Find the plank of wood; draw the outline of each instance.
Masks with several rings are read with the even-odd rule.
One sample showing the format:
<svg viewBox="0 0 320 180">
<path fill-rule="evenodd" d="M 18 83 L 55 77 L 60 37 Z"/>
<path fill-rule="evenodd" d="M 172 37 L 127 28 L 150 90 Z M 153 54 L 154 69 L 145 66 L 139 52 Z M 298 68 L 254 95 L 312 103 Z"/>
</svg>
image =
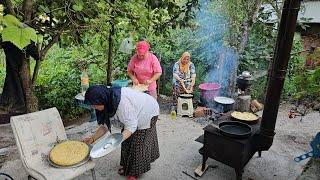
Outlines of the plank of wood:
<svg viewBox="0 0 320 180">
<path fill-rule="evenodd" d="M 208 166 L 206 163 L 204 171 L 200 170 L 202 169 L 202 164 L 200 164 L 195 170 L 195 172 L 194 172 L 196 176 L 197 176 L 201 177 L 207 169 L 208 167 Z"/>
</svg>

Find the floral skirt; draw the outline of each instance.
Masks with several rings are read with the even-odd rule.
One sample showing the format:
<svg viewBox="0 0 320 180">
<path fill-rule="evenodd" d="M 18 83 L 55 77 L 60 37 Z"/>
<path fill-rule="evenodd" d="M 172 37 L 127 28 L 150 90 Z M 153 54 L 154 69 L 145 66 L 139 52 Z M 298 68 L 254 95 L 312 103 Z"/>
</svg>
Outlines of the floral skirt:
<svg viewBox="0 0 320 180">
<path fill-rule="evenodd" d="M 150 170 L 151 167 L 150 164 L 160 157 L 159 149 L 157 136 L 156 123 L 158 116 L 152 118 L 150 128 L 146 129 L 137 130 L 126 140 L 121 144 L 121 159 L 120 164 L 124 169 L 124 176 L 138 176 Z"/>
</svg>

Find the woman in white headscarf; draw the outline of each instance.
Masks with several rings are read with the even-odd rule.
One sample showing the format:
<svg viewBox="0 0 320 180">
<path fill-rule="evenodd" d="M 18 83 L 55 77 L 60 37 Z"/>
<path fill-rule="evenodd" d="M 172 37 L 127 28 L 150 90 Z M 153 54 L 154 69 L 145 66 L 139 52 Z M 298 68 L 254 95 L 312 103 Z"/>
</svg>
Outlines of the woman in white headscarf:
<svg viewBox="0 0 320 180">
<path fill-rule="evenodd" d="M 179 60 L 174 64 L 173 69 L 173 96 L 174 100 L 177 100 L 177 97 L 181 94 L 188 93 L 188 94 L 193 92 L 193 88 L 195 84 L 196 72 L 194 64 L 190 61 L 190 53 L 188 52 L 184 52 Z"/>
</svg>

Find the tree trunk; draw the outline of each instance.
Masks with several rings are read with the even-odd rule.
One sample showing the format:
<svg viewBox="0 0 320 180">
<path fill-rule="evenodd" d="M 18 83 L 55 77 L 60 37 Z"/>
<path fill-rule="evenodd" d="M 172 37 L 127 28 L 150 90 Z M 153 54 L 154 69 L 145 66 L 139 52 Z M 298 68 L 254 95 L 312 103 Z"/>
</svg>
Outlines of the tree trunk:
<svg viewBox="0 0 320 180">
<path fill-rule="evenodd" d="M 20 74 L 20 77 L 22 81 L 22 85 L 24 92 L 26 103 L 27 112 L 34 112 L 38 110 L 38 100 L 34 93 L 31 82 L 30 67 L 30 55 L 27 51 L 26 53 L 23 53 L 22 66 Z M 27 22 L 31 22 L 33 10 L 33 0 L 24 0 L 23 5 L 24 21 Z"/>
<path fill-rule="evenodd" d="M 239 54 L 243 53 L 247 44 L 248 40 L 249 34 L 251 27 L 255 21 L 259 10 L 261 5 L 261 0 L 256 0 L 254 6 L 253 4 L 252 9 L 250 9 L 248 13 L 248 17 L 246 18 L 242 24 L 243 26 L 242 32 L 242 36 L 241 41 L 238 48 Z"/>
<path fill-rule="evenodd" d="M 22 114 L 28 112 L 36 111 L 38 107 L 37 99 L 33 92 L 31 88 L 30 69 L 29 56 L 32 55 L 36 59 L 40 58 L 34 53 L 34 44 L 29 46 L 22 51 L 11 43 L 7 42 L 2 44 L 6 57 L 6 74 L 3 91 L 0 97 L 0 123 L 8 123 L 10 116 L 18 114 Z M 24 22 L 30 22 L 32 17 L 33 4 L 33 0 L 24 0 L 23 4 Z M 5 6 L 5 13 L 15 15 L 14 8 L 10 0 L 5 1 L 1 1 Z"/>
<path fill-rule="evenodd" d="M 112 80 L 112 64 L 113 60 L 112 62 L 113 45 L 114 28 L 114 25 L 112 24 L 109 34 L 109 38 L 107 39 L 109 39 L 108 48 L 108 56 L 107 73 L 107 84 L 110 84 Z"/>
<path fill-rule="evenodd" d="M 24 21 L 31 22 L 33 9 L 33 0 L 24 0 L 23 3 L 23 9 L 24 17 Z"/>
<path fill-rule="evenodd" d="M 6 74 L 4 86 L 3 91 L 0 98 L 0 104 L 1 114 L 12 113 L 24 113 L 27 111 L 26 104 L 23 87 L 22 86 L 22 80 L 19 74 L 20 74 L 21 68 L 22 67 L 23 55 L 22 51 L 12 44 L 10 43 L 4 43 L 3 46 L 4 51 L 6 58 Z"/>
<path fill-rule="evenodd" d="M 243 96 L 238 96 L 236 100 L 236 110 L 242 112 L 248 112 L 250 111 L 251 97 L 252 96 L 246 95 L 241 95 Z"/>
<path fill-rule="evenodd" d="M 31 86 L 30 69 L 29 59 L 25 57 L 25 53 L 12 44 L 10 43 L 4 43 L 3 48 L 5 53 L 6 59 L 6 76 L 3 91 L 0 98 L 0 106 L 1 114 L 11 113 L 15 114 L 19 114 L 29 112 L 33 112 L 38 110 L 38 101 L 32 90 Z"/>
<path fill-rule="evenodd" d="M 25 99 L 26 103 L 27 112 L 34 112 L 38 110 L 38 100 L 34 93 L 31 82 L 30 69 L 30 59 L 31 58 L 24 56 L 22 58 L 22 65 L 20 75 L 20 77 L 22 81 L 22 86 L 24 90 Z"/>
<path fill-rule="evenodd" d="M 107 84 L 110 84 L 112 80 L 112 66 L 113 60 L 112 62 L 112 57 L 114 42 L 115 27 L 114 20 L 115 22 L 114 14 L 114 10 L 112 10 L 111 15 L 111 22 L 110 20 L 111 26 L 109 31 L 108 46 L 108 56 L 107 73 Z M 111 4 L 114 4 L 115 0 L 111 0 Z"/>
<path fill-rule="evenodd" d="M 248 20 L 245 20 L 242 24 L 242 36 L 239 46 L 238 50 L 240 55 L 241 54 L 244 52 L 246 45 L 248 41 L 249 31 L 249 25 Z"/>
</svg>

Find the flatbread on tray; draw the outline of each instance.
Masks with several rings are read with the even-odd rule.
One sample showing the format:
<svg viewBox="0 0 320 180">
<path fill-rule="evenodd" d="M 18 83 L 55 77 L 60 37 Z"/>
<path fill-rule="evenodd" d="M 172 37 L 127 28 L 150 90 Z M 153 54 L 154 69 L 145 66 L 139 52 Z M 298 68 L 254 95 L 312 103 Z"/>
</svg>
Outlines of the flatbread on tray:
<svg viewBox="0 0 320 180">
<path fill-rule="evenodd" d="M 133 84 L 132 89 L 142 92 L 144 92 L 148 90 L 148 86 L 143 84 L 137 84 L 139 85 L 134 85 Z"/>
<path fill-rule="evenodd" d="M 77 164 L 86 159 L 89 153 L 89 147 L 86 143 L 79 141 L 74 141 L 68 140 L 54 146 L 50 152 L 49 157 L 51 161 L 57 165 L 62 166 L 72 166 Z"/>
<path fill-rule="evenodd" d="M 256 121 L 259 117 L 252 113 L 248 112 L 241 112 L 235 111 L 231 113 L 231 116 L 236 119 L 244 121 Z"/>
</svg>

